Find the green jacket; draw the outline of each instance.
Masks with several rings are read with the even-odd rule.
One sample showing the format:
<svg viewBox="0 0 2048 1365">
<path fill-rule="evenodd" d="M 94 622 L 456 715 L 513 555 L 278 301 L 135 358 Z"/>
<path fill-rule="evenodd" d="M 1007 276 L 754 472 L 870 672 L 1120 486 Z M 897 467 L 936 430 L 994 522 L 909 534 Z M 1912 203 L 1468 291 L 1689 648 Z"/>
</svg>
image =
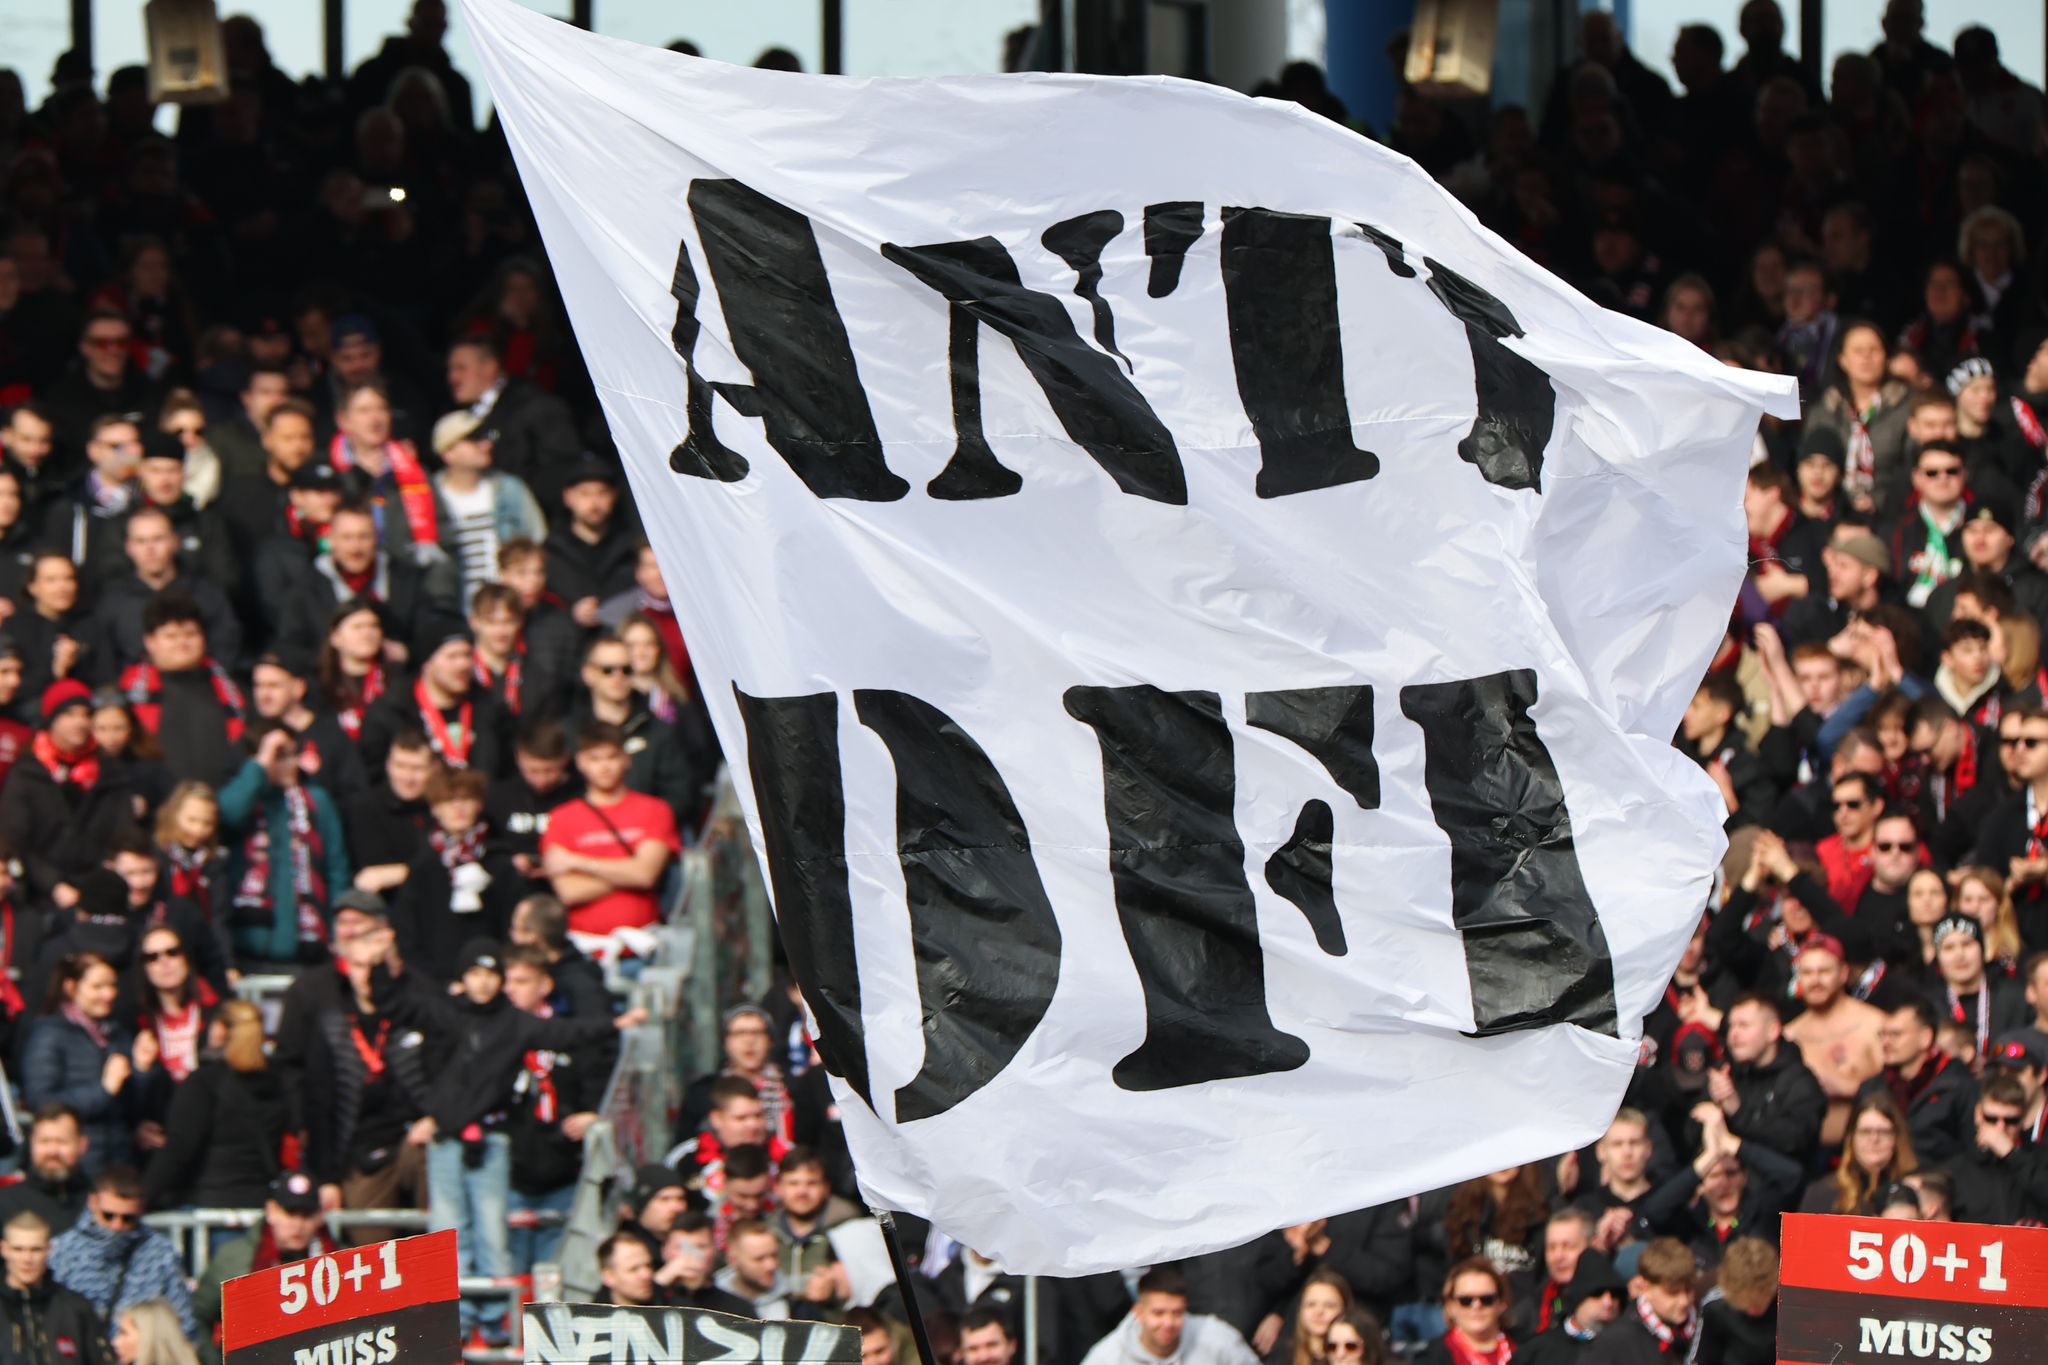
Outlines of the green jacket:
<svg viewBox="0 0 2048 1365">
<path fill-rule="evenodd" d="M 290 819 L 284 791 L 270 784 L 261 765 L 251 758 L 218 795 L 222 823 L 231 833 L 225 883 L 231 898 L 240 884 L 247 861 L 245 843 L 259 819 L 264 822 L 274 854 L 269 858 L 268 887 L 274 909 L 269 924 L 243 922 L 240 911 L 230 906 L 228 913 L 237 955 L 278 963 L 297 960 L 301 937 L 297 920 L 290 842 Z M 331 797 L 319 787 L 307 786 L 318 850 L 313 871 L 325 886 L 319 909 L 325 920 L 330 899 L 348 888 L 351 876 L 343 829 Z"/>
</svg>

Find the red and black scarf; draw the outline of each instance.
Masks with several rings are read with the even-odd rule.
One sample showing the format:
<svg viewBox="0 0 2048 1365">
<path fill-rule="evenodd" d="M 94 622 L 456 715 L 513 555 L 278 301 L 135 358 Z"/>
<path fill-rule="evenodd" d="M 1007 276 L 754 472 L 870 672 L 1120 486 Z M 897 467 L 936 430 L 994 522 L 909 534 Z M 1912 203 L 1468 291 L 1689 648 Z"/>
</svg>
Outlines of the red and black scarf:
<svg viewBox="0 0 2048 1365">
<path fill-rule="evenodd" d="M 1697 1310 L 1689 1310 L 1686 1322 L 1676 1326 L 1665 1322 L 1650 1306 L 1647 1297 L 1635 1300 L 1635 1310 L 1645 1329 L 1658 1342 L 1660 1353 L 1685 1355 L 1698 1327 Z"/>
<path fill-rule="evenodd" d="M 556 1053 L 543 1049 L 529 1049 L 524 1056 L 524 1072 L 532 1091 L 532 1116 L 543 1124 L 552 1124 L 561 1117 L 559 1097 L 552 1078 L 552 1069 L 556 1062 Z M 553 1009 L 544 1001 L 531 1012 L 536 1018 L 553 1018 Z"/>
<path fill-rule="evenodd" d="M 1499 1337 L 1492 1347 L 1481 1349 L 1469 1341 L 1459 1329 L 1453 1327 L 1446 1334 L 1443 1340 L 1448 1354 L 1454 1365 L 1509 1365 L 1514 1356 L 1513 1344 L 1505 1334 Z"/>
<path fill-rule="evenodd" d="M 140 722 L 152 736 L 161 734 L 163 676 L 155 665 L 146 661 L 129 667 L 120 677 L 120 686 Z M 215 696 L 226 714 L 226 736 L 230 744 L 240 743 L 246 728 L 246 705 L 240 689 L 217 661 L 208 656 L 203 663 L 210 676 Z"/>
<path fill-rule="evenodd" d="M 503 685 L 500 697 L 507 709 L 516 716 L 521 710 L 520 696 L 523 678 L 523 666 L 526 648 L 522 639 L 515 646 L 512 655 L 502 673 Z M 473 679 L 487 690 L 495 688 L 495 679 L 480 650 L 473 652 Z"/>
<path fill-rule="evenodd" d="M 313 803 L 306 788 L 296 785 L 283 789 L 289 835 L 292 881 L 299 940 L 318 942 L 327 936 L 321 909 L 327 902 L 327 888 L 322 867 L 324 860 L 323 842 L 313 814 Z M 268 819 L 256 821 L 244 845 L 245 867 L 234 905 L 269 913 L 275 908 L 270 883 L 270 865 L 273 852 Z"/>
<path fill-rule="evenodd" d="M 459 704 L 454 730 L 459 730 L 461 738 L 458 744 L 447 718 L 439 707 L 434 705 L 428 693 L 425 679 L 420 679 L 414 685 L 414 699 L 431 746 L 443 762 L 454 768 L 467 768 L 475 737 L 472 703 L 466 698 Z"/>
<path fill-rule="evenodd" d="M 48 731 L 38 731 L 32 741 L 32 752 L 59 785 L 71 784 L 88 791 L 96 784 L 100 767 L 96 743 L 89 739 L 81 748 L 68 754 L 58 748 Z"/>
<path fill-rule="evenodd" d="M 214 849 L 190 849 L 172 840 L 164 850 L 169 873 L 169 889 L 172 896 L 191 900 L 203 906 L 209 905 L 212 876 L 215 870 Z"/>
<path fill-rule="evenodd" d="M 457 835 L 451 836 L 437 826 L 429 835 L 430 845 L 439 856 L 445 869 L 452 873 L 456 868 L 464 864 L 480 862 L 484 854 L 485 826 L 479 823 Z"/>
<path fill-rule="evenodd" d="M 350 740 L 359 739 L 364 716 L 368 708 L 386 692 L 387 680 L 384 666 L 374 664 L 354 686 L 354 695 L 349 705 L 336 709 L 337 720 Z"/>
</svg>

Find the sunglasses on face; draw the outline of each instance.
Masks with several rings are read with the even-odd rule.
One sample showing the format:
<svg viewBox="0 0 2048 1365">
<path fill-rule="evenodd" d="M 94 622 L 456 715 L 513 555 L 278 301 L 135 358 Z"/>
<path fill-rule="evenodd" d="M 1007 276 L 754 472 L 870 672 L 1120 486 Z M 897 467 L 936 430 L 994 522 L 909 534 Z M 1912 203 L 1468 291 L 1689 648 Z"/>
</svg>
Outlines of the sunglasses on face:
<svg viewBox="0 0 2048 1365">
<path fill-rule="evenodd" d="M 2023 1116 L 2019 1114 L 1994 1114 L 1986 1113 L 1981 1116 L 1984 1122 L 2002 1127 L 2019 1128 L 2023 1122 Z"/>
<path fill-rule="evenodd" d="M 1948 478 L 1961 477 L 1964 469 L 1960 466 L 1945 466 L 1935 467 L 1923 466 L 1921 471 L 1924 476 L 1930 478 Z"/>
<path fill-rule="evenodd" d="M 89 337 L 85 343 L 91 348 L 97 350 L 109 351 L 125 349 L 129 343 L 126 337 L 102 337 Z"/>
<path fill-rule="evenodd" d="M 141 1216 L 140 1212 L 129 1212 L 101 1210 L 96 1212 L 96 1217 L 104 1224 L 111 1227 L 133 1227 L 140 1223 Z"/>
<path fill-rule="evenodd" d="M 1363 1341 L 1347 1340 L 1332 1340 L 1326 1343 L 1326 1353 L 1333 1355 L 1349 1355 L 1354 1354 L 1363 1355 L 1364 1345 Z"/>
<path fill-rule="evenodd" d="M 1868 798 L 1864 799 L 1838 799 L 1833 802 L 1833 809 L 1837 810 L 1854 809 L 1859 809 L 1869 804 Z"/>
<path fill-rule="evenodd" d="M 626 664 L 593 664 L 589 666 L 596 672 L 603 676 L 618 676 L 630 672 L 630 666 Z"/>
<path fill-rule="evenodd" d="M 1873 846 L 1877 851 L 1887 853 L 1910 852 L 1917 848 L 1917 841 L 1876 841 Z"/>
<path fill-rule="evenodd" d="M 1460 1307 L 1470 1308 L 1475 1306 L 1484 1307 L 1493 1307 L 1498 1301 L 1499 1297 L 1497 1293 L 1488 1293 L 1475 1295 L 1452 1295 L 1452 1301 Z"/>
<path fill-rule="evenodd" d="M 167 960 L 182 960 L 184 956 L 183 950 L 179 948 L 168 948 L 143 952 L 142 958 L 145 963 L 151 963 Z"/>
<path fill-rule="evenodd" d="M 2036 736 L 2018 736 L 2011 740 L 2002 742 L 2026 749 L 2034 749 L 2048 743 L 2048 737 Z"/>
</svg>

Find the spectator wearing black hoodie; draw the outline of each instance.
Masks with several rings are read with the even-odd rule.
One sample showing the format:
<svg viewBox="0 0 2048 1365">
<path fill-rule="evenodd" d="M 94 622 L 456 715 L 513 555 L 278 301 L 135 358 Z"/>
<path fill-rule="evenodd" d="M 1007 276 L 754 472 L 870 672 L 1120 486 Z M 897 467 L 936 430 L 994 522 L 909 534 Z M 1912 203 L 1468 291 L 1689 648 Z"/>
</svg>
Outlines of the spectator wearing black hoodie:
<svg viewBox="0 0 2048 1365">
<path fill-rule="evenodd" d="M 644 1021 L 645 1010 L 587 1019 L 544 1018 L 516 1009 L 503 993 L 503 947 L 480 938 L 466 945 L 456 961 L 463 993 L 452 997 L 418 971 L 394 976 L 388 951 L 372 972 L 373 995 L 380 1009 L 389 1009 L 400 1023 L 422 1031 L 429 1039 L 430 1079 L 426 1114 L 414 1126 L 413 1139 L 426 1138 L 431 1227 L 458 1229 L 464 1274 L 507 1275 L 510 1263 L 505 1232 L 510 1183 L 510 1139 L 505 1130 L 517 1078 L 527 1054 L 537 1049 L 574 1050 Z M 463 1330 L 480 1329 L 488 1342 L 508 1336 L 502 1315 L 465 1298 Z M 382 931 L 372 931 L 371 942 L 380 947 Z"/>
<path fill-rule="evenodd" d="M 570 467 L 562 482 L 561 499 L 567 519 L 546 541 L 546 583 L 565 605 L 576 624 L 588 630 L 598 626 L 601 602 L 634 587 L 637 551 L 632 537 L 620 523 L 617 467 L 598 456 L 587 455 Z"/>
<path fill-rule="evenodd" d="M 213 581 L 193 576 L 178 564 L 178 542 L 169 516 L 159 509 L 146 506 L 128 515 L 125 530 L 125 572 L 98 591 L 93 614 L 93 651 L 101 677 L 110 679 L 146 658 L 146 614 L 150 605 L 168 592 L 189 600 L 197 612 L 209 652 L 231 669 L 240 668 L 242 656 L 241 628 L 226 594 Z"/>
<path fill-rule="evenodd" d="M 29 753 L 18 759 L 0 796 L 0 836 L 21 860 L 25 885 L 32 899 L 52 901 L 62 909 L 79 902 L 74 880 L 99 866 L 111 838 L 134 819 L 127 774 L 121 760 L 101 757 L 93 740 L 91 695 L 82 683 L 65 679 L 51 685 L 42 695 L 43 729 L 34 736 Z"/>
<path fill-rule="evenodd" d="M 433 821 L 425 847 L 409 863 L 406 877 L 393 896 L 392 918 L 401 951 L 409 964 L 443 982 L 454 981 L 462 945 L 479 937 L 502 941 L 509 928 L 512 911 L 526 885 L 508 857 L 488 850 L 482 815 L 487 783 L 482 772 L 440 768 L 429 777 L 425 795 Z"/>
<path fill-rule="evenodd" d="M 1596 1336 L 1619 1317 L 1626 1294 L 1626 1284 L 1605 1254 L 1590 1248 L 1580 1254 L 1578 1264 L 1559 1301 L 1560 1314 L 1550 1327 L 1529 1339 L 1514 1355 L 1526 1365 L 1572 1365 L 1587 1358 Z"/>
</svg>

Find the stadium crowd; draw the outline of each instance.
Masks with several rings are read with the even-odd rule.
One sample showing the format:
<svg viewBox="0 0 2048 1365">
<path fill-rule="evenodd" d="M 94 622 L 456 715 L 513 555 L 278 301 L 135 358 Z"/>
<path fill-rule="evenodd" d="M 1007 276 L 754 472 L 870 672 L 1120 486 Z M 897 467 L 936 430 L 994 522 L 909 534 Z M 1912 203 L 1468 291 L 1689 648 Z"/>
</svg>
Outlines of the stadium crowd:
<svg viewBox="0 0 2048 1365">
<path fill-rule="evenodd" d="M 504 143 L 446 52 L 442 0 L 417 0 L 407 28 L 343 83 L 288 78 L 247 16 L 227 19 L 228 98 L 183 108 L 164 137 L 139 67 L 104 81 L 67 56 L 39 108 L 0 70 L 0 1045 L 19 1105 L 19 1171 L 0 1186 L 1 1336 L 10 1359 L 186 1365 L 213 1351 L 223 1279 L 386 1231 L 326 1225 L 333 1210 L 427 1206 L 479 1274 L 522 1274 L 559 1253 L 559 1226 L 508 1226 L 512 1210 L 565 1210 L 623 1025 L 600 962 L 631 970 L 721 763 L 659 567 L 645 545 Z M 1913 0 L 1886 5 L 1880 46 L 1836 59 L 1823 90 L 1786 50 L 1776 2 L 1742 8 L 1739 51 L 1704 24 L 1679 32 L 1674 92 L 1595 11 L 1543 108 L 1475 111 L 1404 93 L 1386 141 L 1419 161 L 1512 243 L 1607 305 L 1661 325 L 1734 364 L 1799 376 L 1805 420 L 1763 423 L 1745 498 L 1753 562 L 1722 647 L 1674 739 L 1720 787 L 1730 812 L 1727 872 L 1655 1014 L 1628 1101 L 1595 1147 L 1169 1265 L 1041 1284 L 1033 1328 L 1048 1365 L 1371 1365 L 1397 1353 L 1448 1364 L 1772 1360 L 1781 1210 L 2021 1223 L 2048 1220 L 2048 429 L 2048 222 L 2041 94 L 2009 72 L 1981 26 L 1936 46 Z M 724 1015 L 722 1068 L 688 1087 L 679 1147 L 622 1186 L 596 1268 L 610 1300 L 842 1320 L 863 1330 L 862 1365 L 911 1365 L 902 1288 L 861 1304 L 831 1232 L 859 1216 L 849 1158 L 792 989 Z M 970 1249 L 906 1219 L 914 1292 L 944 1365 L 1011 1365 L 1024 1334 L 1025 1286 Z M 258 1231 L 218 1245 L 194 1287 L 146 1211 L 262 1207 Z M 1314 67 L 1295 65 L 1268 91 L 1345 119 Z M 274 1022 L 236 993 L 244 975 L 292 976 Z M 464 1326 L 485 1346 L 506 1340 L 504 1304 L 465 1299 Z"/>
</svg>

